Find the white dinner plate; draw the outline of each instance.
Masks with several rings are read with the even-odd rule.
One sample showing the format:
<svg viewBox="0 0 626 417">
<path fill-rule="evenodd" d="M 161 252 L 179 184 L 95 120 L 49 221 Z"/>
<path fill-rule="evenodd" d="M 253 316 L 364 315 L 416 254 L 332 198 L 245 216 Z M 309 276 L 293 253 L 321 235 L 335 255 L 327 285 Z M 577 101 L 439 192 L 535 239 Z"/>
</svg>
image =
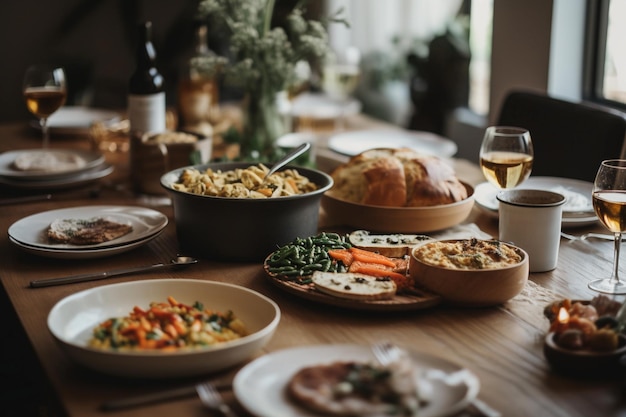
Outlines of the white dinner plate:
<svg viewBox="0 0 626 417">
<path fill-rule="evenodd" d="M 8 230 L 9 237 L 21 244 L 37 249 L 49 251 L 79 252 L 105 250 L 138 242 L 142 242 L 163 230 L 168 223 L 168 218 L 160 212 L 148 208 L 131 206 L 85 206 L 52 210 L 28 216 L 12 224 Z M 131 225 L 133 229 L 130 233 L 113 240 L 103 243 L 87 245 L 76 245 L 61 243 L 53 243 L 49 241 L 46 234 L 49 226 L 56 219 L 91 219 L 95 217 L 103 217 L 119 223 Z"/>
<path fill-rule="evenodd" d="M 61 154 L 71 154 L 82 158 L 85 162 L 84 166 L 55 171 L 29 171 L 16 169 L 13 165 L 17 157 L 24 154 L 35 154 L 44 151 L 43 149 L 27 149 L 21 150 L 8 151 L 0 154 L 0 176 L 8 179 L 30 181 L 51 180 L 71 177 L 77 174 L 94 168 L 104 163 L 105 159 L 102 153 L 76 149 L 50 149 L 46 152 Z"/>
<path fill-rule="evenodd" d="M 377 148 L 396 148 L 407 147 L 423 154 L 439 156 L 440 157 L 452 157 L 457 151 L 457 145 L 452 141 L 430 132 L 402 130 L 382 129 L 371 129 L 367 130 L 353 131 L 341 133 L 333 136 L 329 139 L 328 145 L 329 149 L 344 155 L 353 156 L 370 149 Z"/>
<path fill-rule="evenodd" d="M 592 224 L 597 221 L 597 217 L 594 211 L 591 198 L 593 184 L 589 182 L 574 179 L 554 177 L 531 177 L 516 188 L 523 189 L 537 189 L 550 191 L 560 193 L 566 197 L 566 201 L 563 207 L 563 213 L 562 222 L 563 226 L 580 226 Z M 500 190 L 489 183 L 485 182 L 475 186 L 474 198 L 477 205 L 483 212 L 495 218 L 498 218 L 498 210 L 499 204 L 496 196 Z"/>
<path fill-rule="evenodd" d="M 114 167 L 107 163 L 103 163 L 89 170 L 80 172 L 71 176 L 41 180 L 24 181 L 0 176 L 0 184 L 14 188 L 38 190 L 50 190 L 68 188 L 86 184 L 95 181 L 108 175 L 113 172 Z"/>
<path fill-rule="evenodd" d="M 50 116 L 48 120 L 48 126 L 51 134 L 72 135 L 78 135 L 88 134 L 92 124 L 96 122 L 101 122 L 107 124 L 118 122 L 121 119 L 119 113 L 110 110 L 77 106 L 64 106 Z M 33 120 L 30 125 L 37 129 L 41 129 L 38 121 Z"/>
<path fill-rule="evenodd" d="M 269 353 L 244 366 L 236 375 L 233 382 L 233 389 L 238 401 L 251 413 L 259 417 L 315 417 L 320 415 L 308 411 L 290 400 L 286 392 L 287 383 L 294 374 L 303 367 L 337 361 L 364 361 L 371 362 L 375 360 L 370 347 L 352 344 L 339 344 L 337 345 L 318 345 L 293 348 Z M 416 352 L 410 352 L 421 380 L 420 383 L 425 383 L 431 388 L 431 399 L 419 413 L 420 417 L 449 416 L 461 411 L 477 396 L 480 386 L 478 378 L 470 371 L 446 360 L 432 355 Z"/>
<path fill-rule="evenodd" d="M 314 119 L 333 119 L 350 116 L 360 113 L 362 105 L 358 100 L 352 98 L 345 100 L 336 100 L 324 94 L 316 93 L 303 93 L 295 98 L 291 103 L 290 114 L 296 117 L 306 117 Z"/>
<path fill-rule="evenodd" d="M 124 253 L 142 246 L 148 243 L 160 235 L 162 230 L 142 240 L 120 245 L 94 249 L 75 250 L 69 249 L 50 249 L 28 245 L 21 243 L 9 236 L 9 241 L 14 245 L 27 253 L 48 258 L 59 259 L 69 259 L 73 260 L 94 259 L 107 257 Z"/>
</svg>

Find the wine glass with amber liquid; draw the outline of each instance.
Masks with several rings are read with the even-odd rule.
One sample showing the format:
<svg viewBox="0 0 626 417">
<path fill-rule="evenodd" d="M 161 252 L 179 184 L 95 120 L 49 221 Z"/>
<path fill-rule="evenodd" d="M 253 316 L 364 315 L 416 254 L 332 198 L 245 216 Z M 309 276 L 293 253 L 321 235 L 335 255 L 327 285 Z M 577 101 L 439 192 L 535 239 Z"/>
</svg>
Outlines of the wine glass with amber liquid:
<svg viewBox="0 0 626 417">
<path fill-rule="evenodd" d="M 600 166 L 596 175 L 592 191 L 592 201 L 595 213 L 603 225 L 614 234 L 614 248 L 613 271 L 610 277 L 594 280 L 588 283 L 589 288 L 596 291 L 609 294 L 626 294 L 626 284 L 619 277 L 619 261 L 622 233 L 626 231 L 626 160 L 615 159 L 603 161 Z"/>
<path fill-rule="evenodd" d="M 55 112 L 65 103 L 67 96 L 67 90 L 65 73 L 63 68 L 50 66 L 36 65 L 28 68 L 25 74 L 23 82 L 23 93 L 28 110 L 39 119 L 43 137 L 43 148 L 47 148 L 49 143 L 48 118 Z"/>
<path fill-rule="evenodd" d="M 505 126 L 492 126 L 487 128 L 480 149 L 480 166 L 487 181 L 499 189 L 508 189 L 515 188 L 529 177 L 532 169 L 534 155 L 531 137 L 527 129 Z"/>
</svg>

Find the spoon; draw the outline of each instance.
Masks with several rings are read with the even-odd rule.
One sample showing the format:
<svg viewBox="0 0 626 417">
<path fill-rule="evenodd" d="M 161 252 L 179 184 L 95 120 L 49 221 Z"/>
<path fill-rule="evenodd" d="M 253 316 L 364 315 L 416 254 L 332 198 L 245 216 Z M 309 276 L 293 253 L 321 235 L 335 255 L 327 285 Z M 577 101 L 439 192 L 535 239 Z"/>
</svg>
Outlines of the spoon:
<svg viewBox="0 0 626 417">
<path fill-rule="evenodd" d="M 275 163 L 265 176 L 264 180 L 277 171 L 285 165 L 305 152 L 310 149 L 311 145 L 309 142 L 306 142 L 295 148 L 288 153 L 282 158 Z"/>
<path fill-rule="evenodd" d="M 168 264 L 161 263 L 150 265 L 119 269 L 102 272 L 73 275 L 64 277 L 35 280 L 30 282 L 30 287 L 33 288 L 44 287 L 58 285 L 81 282 L 104 279 L 109 277 L 163 268 L 168 267 L 181 267 L 197 263 L 197 259 L 191 257 L 179 255 Z"/>
</svg>

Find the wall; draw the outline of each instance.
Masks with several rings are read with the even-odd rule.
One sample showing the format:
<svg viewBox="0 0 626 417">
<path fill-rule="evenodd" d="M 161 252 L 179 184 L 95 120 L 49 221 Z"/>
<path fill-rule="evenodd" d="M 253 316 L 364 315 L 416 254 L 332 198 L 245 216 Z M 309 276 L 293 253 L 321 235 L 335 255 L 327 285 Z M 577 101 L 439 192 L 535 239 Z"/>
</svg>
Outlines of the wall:
<svg viewBox="0 0 626 417">
<path fill-rule="evenodd" d="M 133 39 L 138 21 L 152 20 L 160 57 L 168 67 L 193 39 L 190 22 L 196 2 L 191 0 L 178 1 L 164 0 L 57 0 L 50 1 L 30 0 L 0 2 L 0 120 L 7 121 L 24 119 L 29 116 L 22 99 L 21 86 L 23 74 L 28 65 L 35 63 L 58 62 L 68 66 L 70 73 L 68 77 L 68 88 L 75 91 L 85 82 L 90 82 L 96 89 L 89 92 L 92 96 L 82 96 L 86 100 L 95 100 L 95 105 L 107 107 L 125 107 L 126 82 L 133 69 Z M 186 41 L 176 42 L 179 38 Z M 171 36 L 176 31 L 177 37 Z"/>
<path fill-rule="evenodd" d="M 551 0 L 494 0 L 493 15 L 494 13 L 491 67 L 490 108 L 489 122 L 493 124 L 497 117 L 499 108 L 506 94 L 510 89 L 521 88 L 548 91 L 553 1 Z"/>
</svg>

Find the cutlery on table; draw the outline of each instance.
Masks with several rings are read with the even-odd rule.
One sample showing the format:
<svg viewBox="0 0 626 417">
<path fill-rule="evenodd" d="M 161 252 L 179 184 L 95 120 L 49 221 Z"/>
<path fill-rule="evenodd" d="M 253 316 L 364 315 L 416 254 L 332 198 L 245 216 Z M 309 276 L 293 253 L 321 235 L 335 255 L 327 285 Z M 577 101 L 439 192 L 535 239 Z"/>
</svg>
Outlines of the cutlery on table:
<svg viewBox="0 0 626 417">
<path fill-rule="evenodd" d="M 23 203 L 39 201 L 44 201 L 52 199 L 52 194 L 45 194 L 41 195 L 34 195 L 21 197 L 5 198 L 0 200 L 0 205 L 22 204 Z"/>
<path fill-rule="evenodd" d="M 211 410 L 220 412 L 223 417 L 236 417 L 236 415 L 224 401 L 221 395 L 213 385 L 211 382 L 204 382 L 196 385 L 196 390 L 203 405 L 207 408 Z"/>
<path fill-rule="evenodd" d="M 161 263 L 157 264 L 136 267 L 119 269 L 108 271 L 93 273 L 80 274 L 63 277 L 34 280 L 30 282 L 30 287 L 34 288 L 90 281 L 103 279 L 114 276 L 158 269 L 168 267 L 182 267 L 197 263 L 197 259 L 191 257 L 179 255 L 168 264 Z"/>
<path fill-rule="evenodd" d="M 113 411 L 143 406 L 180 399 L 192 397 L 197 395 L 196 385 L 189 385 L 181 387 L 162 390 L 156 392 L 140 395 L 133 396 L 107 401 L 100 406 L 100 409 L 104 411 Z M 214 389 L 221 390 L 229 389 L 231 386 L 230 382 L 213 383 Z"/>
<path fill-rule="evenodd" d="M 597 239 L 605 240 L 614 241 L 614 236 L 609 234 L 593 233 L 587 233 L 577 236 L 561 232 L 561 236 L 569 240 L 573 241 L 578 240 L 585 241 L 592 238 Z M 625 237 L 621 240 L 626 240 L 626 235 Z"/>
<path fill-rule="evenodd" d="M 372 348 L 374 355 L 381 365 L 386 366 L 399 359 L 400 351 L 398 347 L 392 344 L 386 342 L 382 342 L 373 345 Z M 500 412 L 494 409 L 483 401 L 475 397 L 470 403 L 468 407 L 474 411 L 479 415 L 485 417 L 501 417 L 502 415 Z"/>
</svg>

